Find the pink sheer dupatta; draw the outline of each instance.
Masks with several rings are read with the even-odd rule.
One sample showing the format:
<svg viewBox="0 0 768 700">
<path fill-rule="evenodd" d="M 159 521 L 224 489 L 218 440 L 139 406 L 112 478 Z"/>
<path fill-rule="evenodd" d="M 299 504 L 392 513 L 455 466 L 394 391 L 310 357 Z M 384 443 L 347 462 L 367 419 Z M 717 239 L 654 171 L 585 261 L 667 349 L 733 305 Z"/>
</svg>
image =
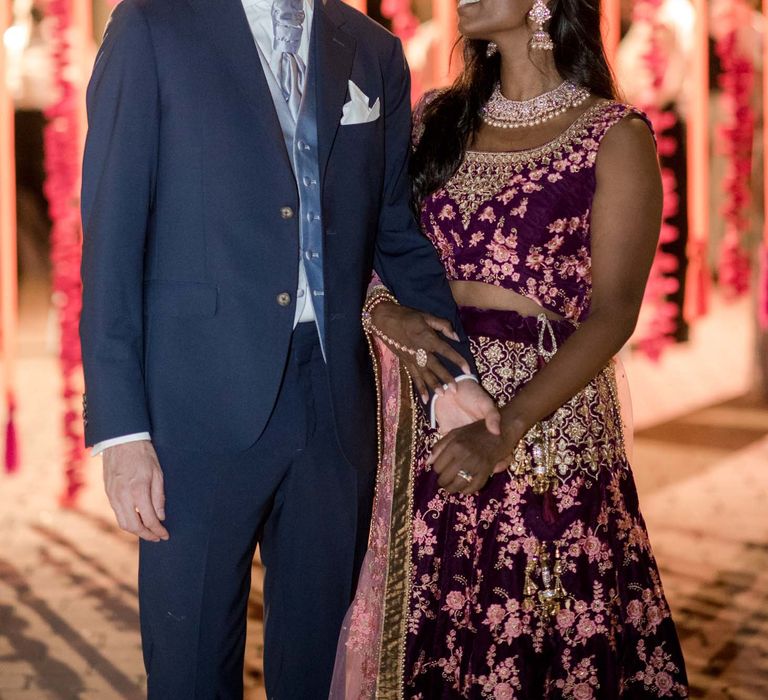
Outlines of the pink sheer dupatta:
<svg viewBox="0 0 768 700">
<path fill-rule="evenodd" d="M 375 366 L 379 404 L 379 461 L 368 551 L 364 560 L 354 600 L 344 620 L 337 649 L 336 661 L 329 700 L 358 700 L 402 697 L 403 658 L 406 629 L 411 537 L 411 478 L 412 474 L 414 402 L 409 378 L 396 356 L 377 338 L 370 342 Z"/>
</svg>

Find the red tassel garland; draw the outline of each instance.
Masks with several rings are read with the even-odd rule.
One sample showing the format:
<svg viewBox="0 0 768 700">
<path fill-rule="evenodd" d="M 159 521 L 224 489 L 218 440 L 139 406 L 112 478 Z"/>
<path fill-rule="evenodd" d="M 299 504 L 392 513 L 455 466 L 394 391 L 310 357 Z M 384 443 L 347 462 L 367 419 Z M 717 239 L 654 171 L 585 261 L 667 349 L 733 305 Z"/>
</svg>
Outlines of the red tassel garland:
<svg viewBox="0 0 768 700">
<path fill-rule="evenodd" d="M 9 395 L 7 403 L 8 417 L 6 427 L 5 452 L 4 460 L 6 473 L 15 473 L 19 467 L 19 456 L 17 436 L 15 422 L 15 400 Z"/>
</svg>

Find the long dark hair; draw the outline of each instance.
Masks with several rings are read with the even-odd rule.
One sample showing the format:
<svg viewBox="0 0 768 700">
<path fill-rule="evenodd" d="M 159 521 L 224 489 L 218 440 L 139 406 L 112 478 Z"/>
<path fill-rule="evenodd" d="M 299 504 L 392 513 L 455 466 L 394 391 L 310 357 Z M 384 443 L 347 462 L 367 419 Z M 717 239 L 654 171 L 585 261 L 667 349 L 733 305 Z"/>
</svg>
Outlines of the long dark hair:
<svg viewBox="0 0 768 700">
<path fill-rule="evenodd" d="M 436 96 L 424 109 L 422 116 L 424 131 L 411 160 L 412 196 L 414 208 L 418 209 L 423 199 L 441 187 L 455 172 L 464 158 L 467 146 L 481 126 L 481 109 L 490 97 L 500 75 L 500 57 L 498 53 L 490 58 L 486 58 L 487 40 L 463 40 L 464 70 L 450 87 Z M 555 44 L 554 59 L 557 70 L 563 78 L 588 89 L 596 96 L 612 100 L 616 95 L 614 80 L 606 58 L 601 36 L 600 0 L 551 0 L 549 4 L 552 15 L 548 30 Z"/>
</svg>

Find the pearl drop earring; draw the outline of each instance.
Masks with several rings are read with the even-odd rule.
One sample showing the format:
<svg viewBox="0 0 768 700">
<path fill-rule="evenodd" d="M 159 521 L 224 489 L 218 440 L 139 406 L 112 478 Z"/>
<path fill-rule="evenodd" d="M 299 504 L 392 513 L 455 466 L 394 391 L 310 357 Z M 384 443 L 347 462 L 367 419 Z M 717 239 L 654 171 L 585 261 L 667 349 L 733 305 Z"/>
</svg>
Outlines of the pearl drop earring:
<svg viewBox="0 0 768 700">
<path fill-rule="evenodd" d="M 552 13 L 544 0 L 535 0 L 533 6 L 528 15 L 529 19 L 537 26 L 530 41 L 530 49 L 535 50 L 552 51 L 554 48 L 554 44 L 550 35 L 543 27 L 552 17 Z"/>
</svg>

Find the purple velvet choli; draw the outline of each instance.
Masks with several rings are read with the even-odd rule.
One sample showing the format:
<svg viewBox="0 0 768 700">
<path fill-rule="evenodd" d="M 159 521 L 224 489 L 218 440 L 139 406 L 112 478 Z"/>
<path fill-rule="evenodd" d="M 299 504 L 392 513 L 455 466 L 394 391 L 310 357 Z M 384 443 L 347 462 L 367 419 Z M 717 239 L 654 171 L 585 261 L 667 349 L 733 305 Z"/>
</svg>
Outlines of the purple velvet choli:
<svg viewBox="0 0 768 700">
<path fill-rule="evenodd" d="M 595 187 L 595 165 L 601 140 L 612 125 L 631 111 L 624 104 L 611 103 L 596 106 L 588 110 L 556 139 L 536 149 L 507 153 L 468 152 L 464 161 L 449 182 L 425 201 L 421 214 L 421 226 L 439 253 L 449 279 L 482 282 L 502 287 L 532 299 L 545 308 L 574 321 L 581 321 L 588 315 L 591 292 L 590 214 Z"/>
</svg>

